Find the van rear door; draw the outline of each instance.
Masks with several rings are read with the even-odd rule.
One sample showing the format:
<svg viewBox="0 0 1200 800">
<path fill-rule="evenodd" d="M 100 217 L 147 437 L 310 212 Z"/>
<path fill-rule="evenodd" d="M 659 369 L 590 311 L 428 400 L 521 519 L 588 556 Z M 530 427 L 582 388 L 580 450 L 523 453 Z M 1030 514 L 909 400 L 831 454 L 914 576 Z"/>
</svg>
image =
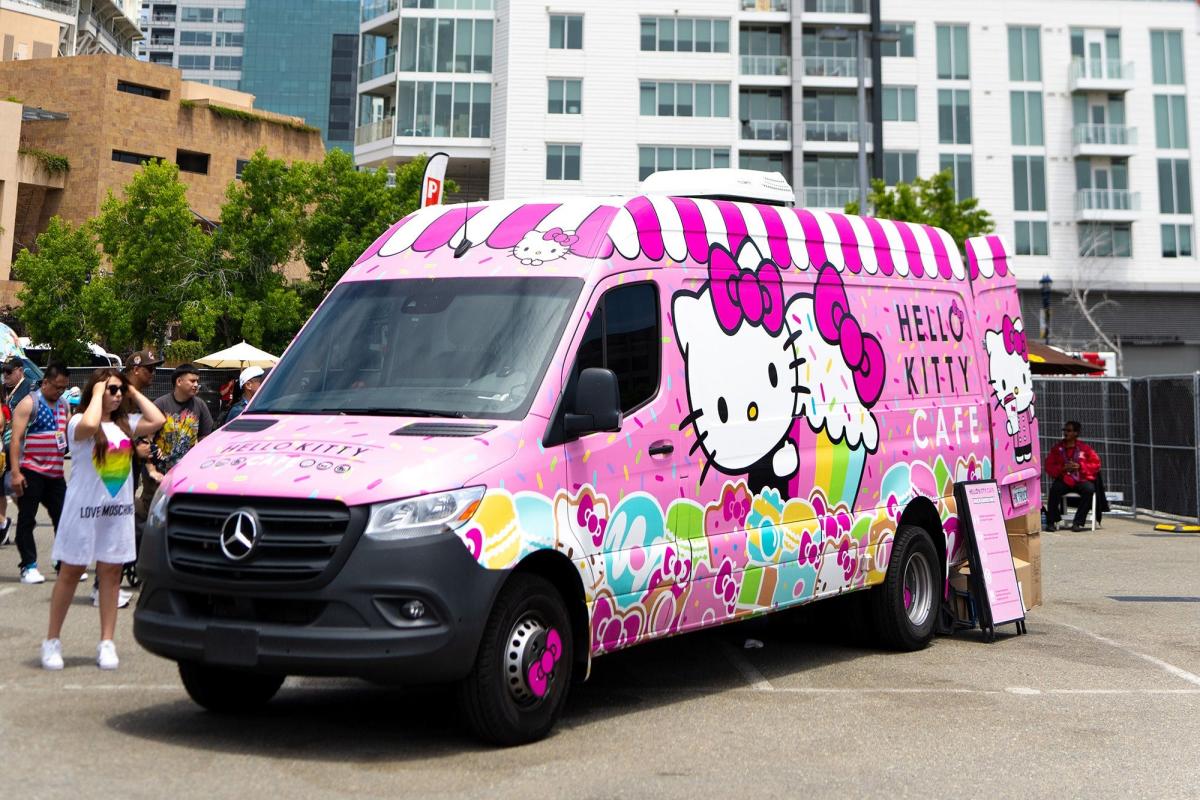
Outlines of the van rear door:
<svg viewBox="0 0 1200 800">
<path fill-rule="evenodd" d="M 999 485 L 1006 519 L 1040 508 L 1040 456 L 1032 379 L 1030 374 L 1026 338 L 1037 334 L 1027 329 L 1021 317 L 1011 250 L 1001 237 L 990 235 L 968 239 L 966 246 L 968 266 L 975 303 L 979 363 L 989 406 L 992 432 L 992 473 Z"/>
</svg>

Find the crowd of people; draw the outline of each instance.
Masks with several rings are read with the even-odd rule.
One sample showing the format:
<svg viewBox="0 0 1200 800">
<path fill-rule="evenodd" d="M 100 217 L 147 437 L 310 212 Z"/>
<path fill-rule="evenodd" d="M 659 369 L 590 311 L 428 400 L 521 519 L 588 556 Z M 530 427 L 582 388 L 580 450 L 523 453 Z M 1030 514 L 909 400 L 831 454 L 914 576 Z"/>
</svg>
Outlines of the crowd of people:
<svg viewBox="0 0 1200 800">
<path fill-rule="evenodd" d="M 62 364 L 47 365 L 39 382 L 26 375 L 25 362 L 17 355 L 4 362 L 0 404 L 4 448 L 0 458 L 3 486 L 0 497 L 0 546 L 16 539 L 21 585 L 44 584 L 35 534 L 39 509 L 45 509 L 55 532 L 51 558 L 57 577 L 52 593 L 47 633 L 41 647 L 41 665 L 55 671 L 63 667 L 62 627 L 79 583 L 88 580 L 88 569 L 94 565 L 93 605 L 99 608 L 100 636 L 96 659 L 100 669 L 116 669 L 120 663 L 113 640 L 118 609 L 128 605 L 132 594 L 120 587 L 123 571 L 136 560 L 137 533 L 165 473 L 214 428 L 214 418 L 199 395 L 200 373 L 190 363 L 172 370 L 171 390 L 151 402 L 146 395 L 163 359 L 148 349 L 129 355 L 123 369 L 103 368 L 93 371 L 73 407 L 69 374 Z M 227 412 L 226 421 L 241 413 L 263 379 L 263 369 L 250 366 L 239 375 L 240 400 Z M 17 506 L 16 524 L 7 514 L 9 495 Z M 71 464 L 69 481 L 65 464 L 69 457 Z"/>
</svg>

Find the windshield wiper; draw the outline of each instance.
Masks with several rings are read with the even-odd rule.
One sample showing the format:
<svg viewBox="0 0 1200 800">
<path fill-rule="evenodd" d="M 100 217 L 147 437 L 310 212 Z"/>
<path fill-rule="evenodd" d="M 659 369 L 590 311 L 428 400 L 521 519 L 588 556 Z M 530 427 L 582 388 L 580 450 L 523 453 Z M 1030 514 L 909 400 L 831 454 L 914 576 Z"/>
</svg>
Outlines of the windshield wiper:
<svg viewBox="0 0 1200 800">
<path fill-rule="evenodd" d="M 417 417 L 466 418 L 466 413 L 455 411 L 435 411 L 426 409 L 381 407 L 363 407 L 355 408 L 325 408 L 313 413 L 321 413 L 345 415 Z"/>
</svg>

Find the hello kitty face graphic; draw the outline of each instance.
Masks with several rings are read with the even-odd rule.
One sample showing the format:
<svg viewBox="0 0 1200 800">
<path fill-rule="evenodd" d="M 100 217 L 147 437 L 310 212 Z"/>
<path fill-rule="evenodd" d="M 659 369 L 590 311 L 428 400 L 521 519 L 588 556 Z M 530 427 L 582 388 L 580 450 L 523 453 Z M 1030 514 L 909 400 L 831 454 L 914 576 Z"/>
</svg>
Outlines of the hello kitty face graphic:
<svg viewBox="0 0 1200 800">
<path fill-rule="evenodd" d="M 710 467 L 727 474 L 741 474 L 770 456 L 773 473 L 781 479 L 794 473 L 798 467 L 796 449 L 788 435 L 799 408 L 797 399 L 809 391 L 797 381 L 799 363 L 790 328 L 780 272 L 776 264 L 763 258 L 751 240 L 746 240 L 735 256 L 719 244 L 712 247 L 709 260 L 709 280 L 699 292 L 677 292 L 673 301 L 672 316 L 677 342 L 685 361 L 690 412 L 681 423 L 681 430 L 693 424 L 697 437 L 691 451 L 701 450 L 704 461 L 701 482 Z"/>
<path fill-rule="evenodd" d="M 1033 402 L 1032 380 L 1026 354 L 1026 341 L 1021 318 L 1014 319 L 1006 315 L 1000 331 L 988 331 L 985 335 L 985 346 L 988 356 L 988 377 L 997 404 L 1010 418 L 1029 409 Z"/>
<path fill-rule="evenodd" d="M 556 227 L 545 231 L 532 230 L 525 234 L 520 242 L 512 250 L 512 254 L 524 266 L 539 266 L 546 262 L 559 259 L 570 253 L 570 248 L 578 242 L 578 237 L 572 232 L 565 232 L 560 228 Z"/>
</svg>

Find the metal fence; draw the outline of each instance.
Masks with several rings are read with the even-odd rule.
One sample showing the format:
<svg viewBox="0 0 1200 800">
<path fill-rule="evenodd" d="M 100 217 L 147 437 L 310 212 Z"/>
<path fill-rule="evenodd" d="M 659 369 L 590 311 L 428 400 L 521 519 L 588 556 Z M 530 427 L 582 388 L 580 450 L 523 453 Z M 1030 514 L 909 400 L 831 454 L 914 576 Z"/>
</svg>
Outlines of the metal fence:
<svg viewBox="0 0 1200 800">
<path fill-rule="evenodd" d="M 1068 420 L 1078 420 L 1082 426 L 1081 439 L 1096 450 L 1102 461 L 1102 475 L 1111 505 L 1128 510 L 1200 519 L 1200 381 L 1199 373 L 1185 376 L 1158 376 L 1131 379 L 1083 377 L 1077 378 L 1035 378 L 1036 405 L 1043 455 L 1061 438 L 1061 425 Z M 1043 475 L 1043 496 L 1048 494 L 1049 480 Z"/>
<path fill-rule="evenodd" d="M 238 369 L 218 369 L 198 368 L 201 385 L 199 397 L 206 403 L 216 423 L 223 410 L 220 395 L 220 387 L 232 379 L 236 379 L 239 374 Z M 173 368 L 161 367 L 156 370 L 152 383 L 145 393 L 148 398 L 153 400 L 172 391 L 173 387 L 172 380 Z M 68 369 L 71 385 L 82 388 L 87 382 L 95 367 L 72 367 Z"/>
</svg>

